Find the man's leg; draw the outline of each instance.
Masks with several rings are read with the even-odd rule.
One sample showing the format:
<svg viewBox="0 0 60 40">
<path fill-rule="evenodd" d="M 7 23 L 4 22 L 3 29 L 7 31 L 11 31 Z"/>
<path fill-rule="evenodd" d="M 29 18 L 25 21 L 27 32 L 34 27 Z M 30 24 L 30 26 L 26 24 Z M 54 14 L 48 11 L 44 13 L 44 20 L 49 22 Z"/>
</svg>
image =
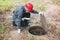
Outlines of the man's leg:
<svg viewBox="0 0 60 40">
<path fill-rule="evenodd" d="M 14 20 L 12 22 L 13 26 L 17 26 L 15 23 L 16 16 L 13 14 L 12 19 Z"/>
<path fill-rule="evenodd" d="M 15 21 L 16 26 L 17 24 L 18 29 L 18 33 L 22 32 L 21 31 L 21 19 L 18 19 L 18 17 Z"/>
<path fill-rule="evenodd" d="M 15 21 L 12 21 L 13 26 L 17 26 L 15 23 Z"/>
</svg>

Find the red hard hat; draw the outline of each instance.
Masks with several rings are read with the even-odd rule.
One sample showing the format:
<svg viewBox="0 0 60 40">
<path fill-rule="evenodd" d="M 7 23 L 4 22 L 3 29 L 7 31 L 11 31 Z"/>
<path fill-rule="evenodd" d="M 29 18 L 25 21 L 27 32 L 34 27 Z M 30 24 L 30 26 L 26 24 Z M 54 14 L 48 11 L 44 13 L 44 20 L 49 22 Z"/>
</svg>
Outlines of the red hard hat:
<svg viewBox="0 0 60 40">
<path fill-rule="evenodd" d="M 25 6 L 28 10 L 28 11 L 32 11 L 33 9 L 33 4 L 31 3 L 26 3 Z"/>
</svg>

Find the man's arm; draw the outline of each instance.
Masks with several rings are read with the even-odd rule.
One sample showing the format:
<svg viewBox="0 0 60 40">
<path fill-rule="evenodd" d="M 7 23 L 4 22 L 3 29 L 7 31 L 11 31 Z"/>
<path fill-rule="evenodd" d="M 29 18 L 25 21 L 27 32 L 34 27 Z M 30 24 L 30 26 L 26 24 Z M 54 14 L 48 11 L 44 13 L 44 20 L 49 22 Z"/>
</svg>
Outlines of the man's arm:
<svg viewBox="0 0 60 40">
<path fill-rule="evenodd" d="M 30 13 L 38 14 L 42 14 L 43 16 L 44 12 L 40 11 L 42 12 L 39 12 L 35 10 L 34 10 Z"/>
<path fill-rule="evenodd" d="M 33 11 L 30 13 L 38 14 L 39 12 L 35 10 L 31 10 Z"/>
</svg>

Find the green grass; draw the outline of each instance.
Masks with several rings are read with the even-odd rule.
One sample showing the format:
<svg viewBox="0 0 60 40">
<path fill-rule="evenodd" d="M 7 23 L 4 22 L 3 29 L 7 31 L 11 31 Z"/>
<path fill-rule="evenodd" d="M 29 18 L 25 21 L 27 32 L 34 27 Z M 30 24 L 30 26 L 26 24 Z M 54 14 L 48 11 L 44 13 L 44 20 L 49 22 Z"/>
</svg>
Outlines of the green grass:
<svg viewBox="0 0 60 40">
<path fill-rule="evenodd" d="M 0 22 L 0 33 L 4 32 L 3 27 L 3 22 Z"/>
<path fill-rule="evenodd" d="M 58 28 L 55 30 L 57 34 L 58 33 L 60 32 L 60 28 Z"/>
<path fill-rule="evenodd" d="M 53 27 L 55 25 L 52 23 L 48 23 L 47 26 L 49 27 Z"/>
<path fill-rule="evenodd" d="M 12 7 L 14 6 L 13 1 L 5 0 L 6 1 L 0 0 L 0 9 L 3 10 L 8 10 Z"/>
<path fill-rule="evenodd" d="M 34 36 L 30 36 L 29 35 L 28 40 L 34 40 Z"/>
</svg>

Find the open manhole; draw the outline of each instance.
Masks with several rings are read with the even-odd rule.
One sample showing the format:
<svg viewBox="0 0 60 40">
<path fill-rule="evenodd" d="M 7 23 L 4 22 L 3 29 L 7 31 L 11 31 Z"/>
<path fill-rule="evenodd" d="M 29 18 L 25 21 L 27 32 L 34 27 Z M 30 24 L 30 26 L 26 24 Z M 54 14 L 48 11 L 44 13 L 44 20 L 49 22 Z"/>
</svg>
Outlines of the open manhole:
<svg viewBox="0 0 60 40">
<path fill-rule="evenodd" d="M 33 34 L 34 35 L 44 35 L 48 33 L 41 27 L 39 26 L 33 26 L 29 28 L 29 33 Z"/>
</svg>

